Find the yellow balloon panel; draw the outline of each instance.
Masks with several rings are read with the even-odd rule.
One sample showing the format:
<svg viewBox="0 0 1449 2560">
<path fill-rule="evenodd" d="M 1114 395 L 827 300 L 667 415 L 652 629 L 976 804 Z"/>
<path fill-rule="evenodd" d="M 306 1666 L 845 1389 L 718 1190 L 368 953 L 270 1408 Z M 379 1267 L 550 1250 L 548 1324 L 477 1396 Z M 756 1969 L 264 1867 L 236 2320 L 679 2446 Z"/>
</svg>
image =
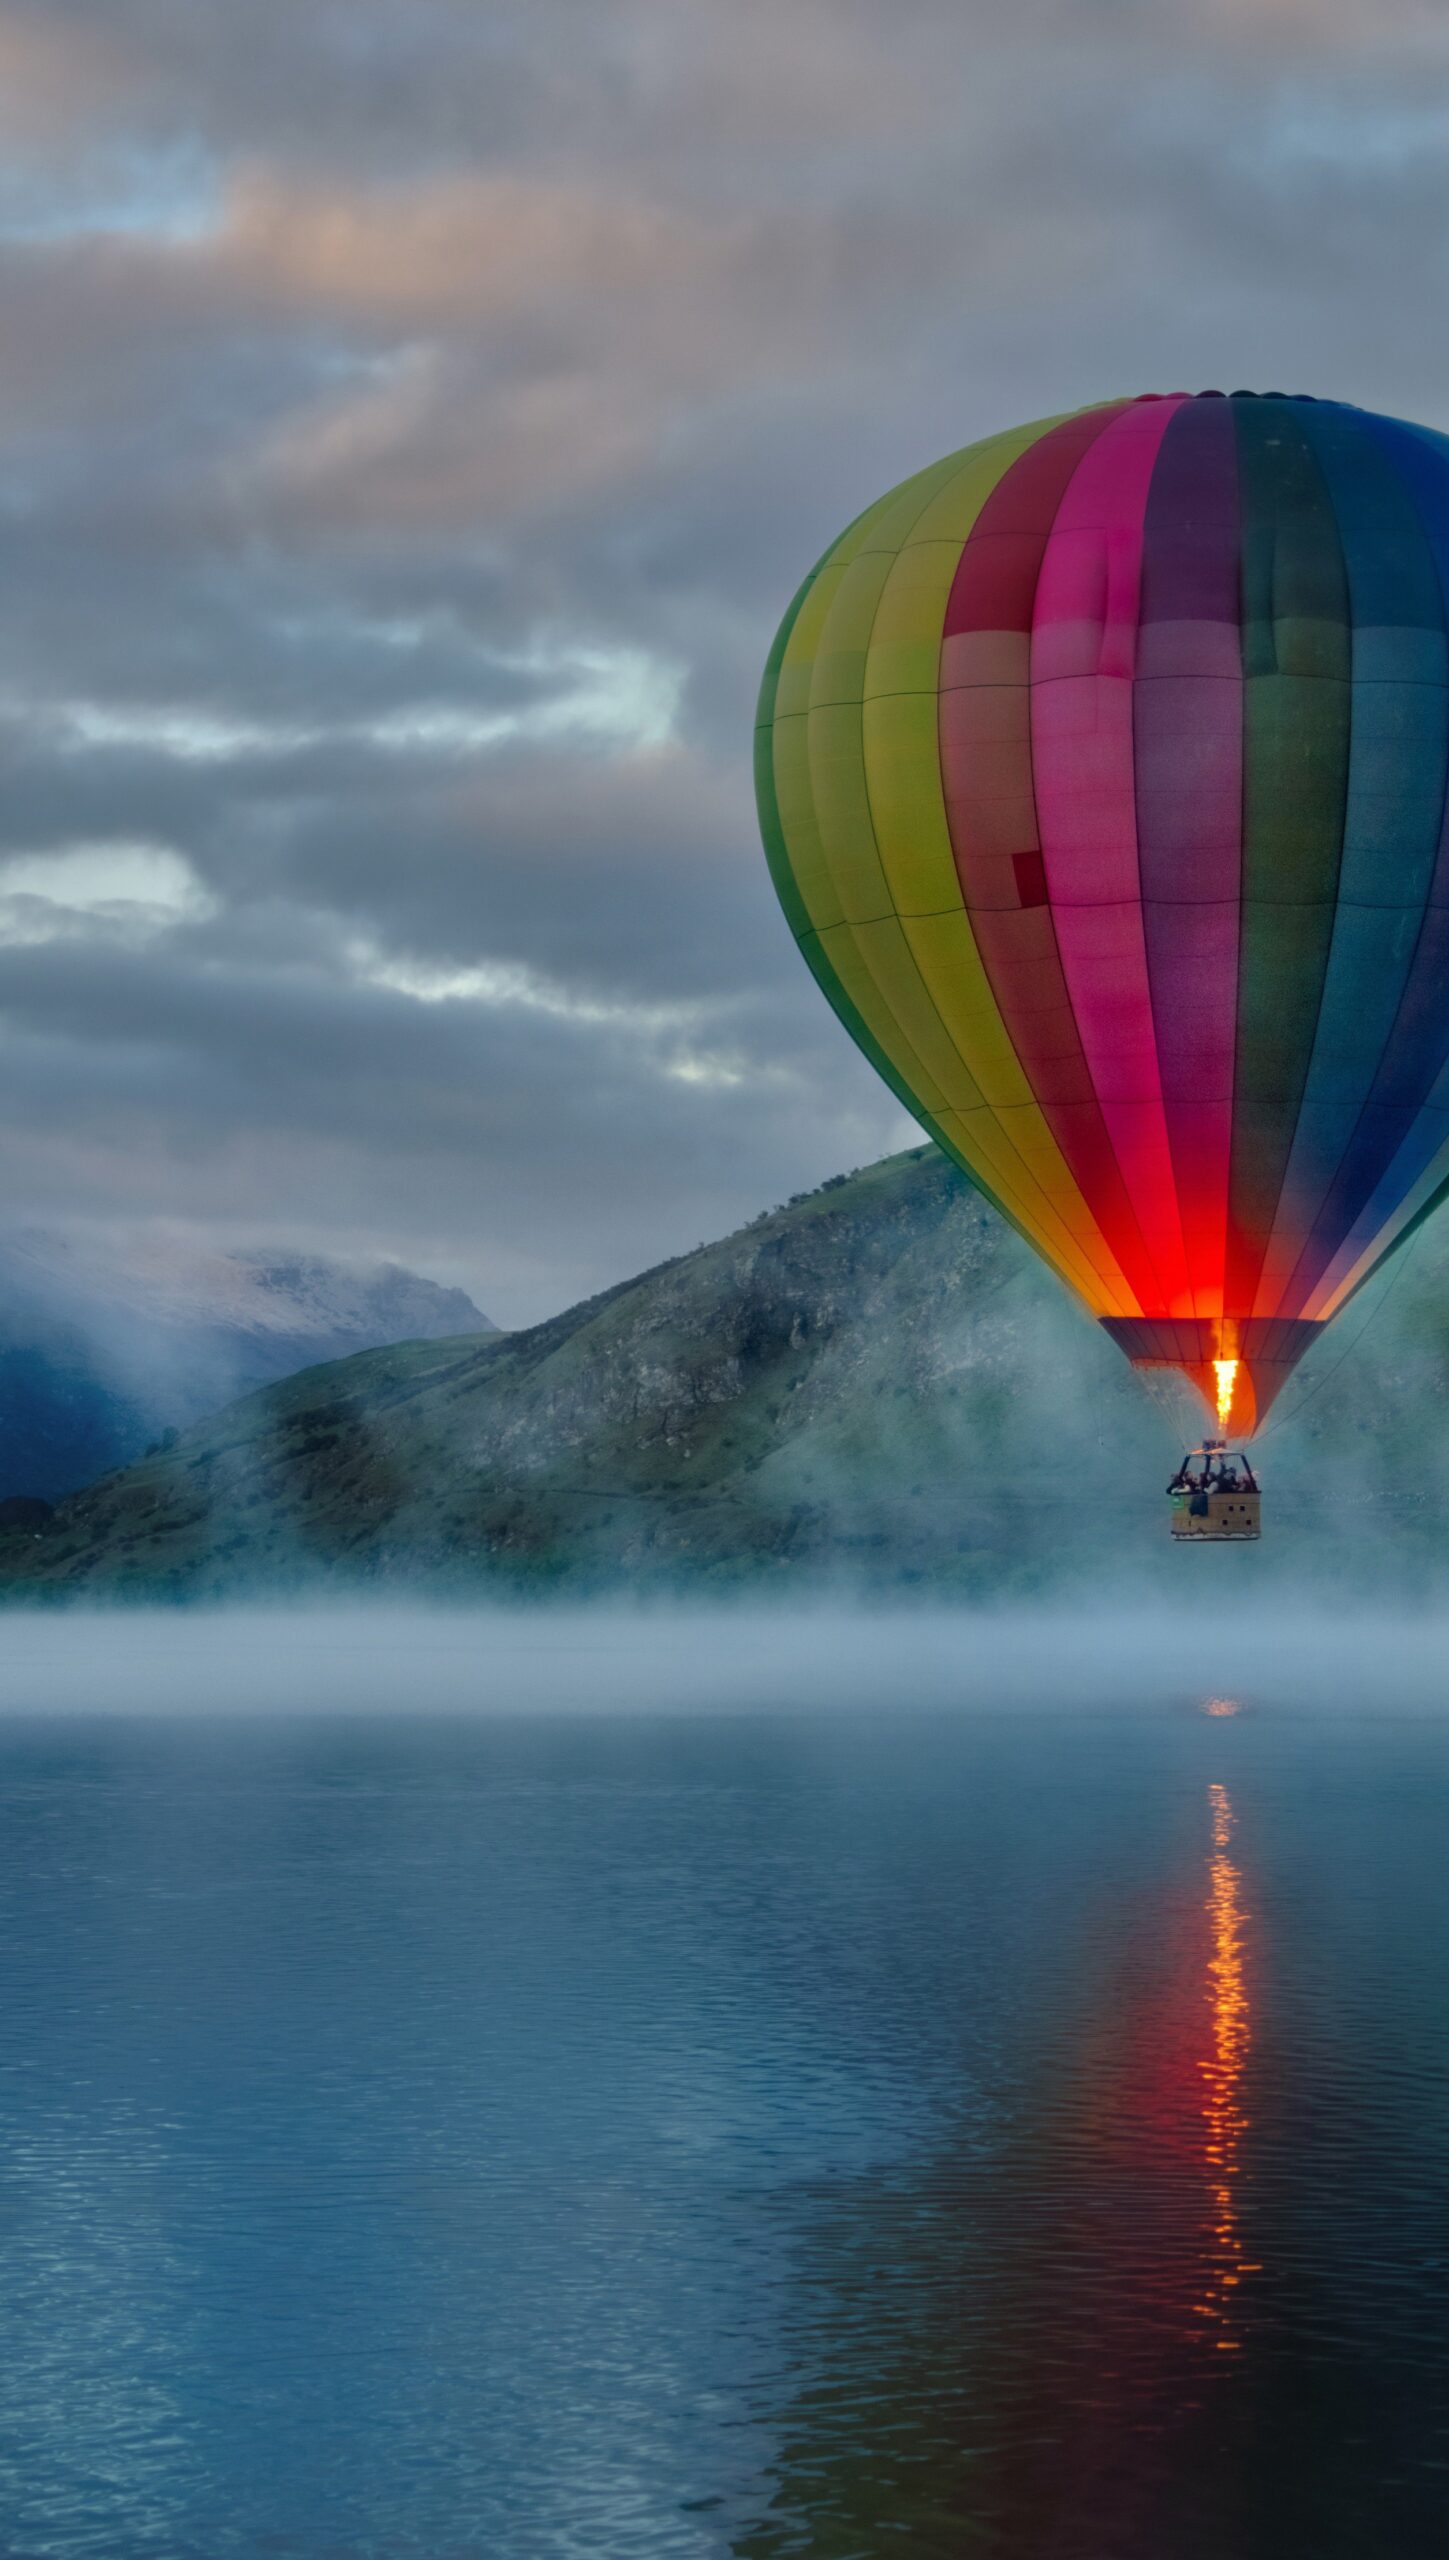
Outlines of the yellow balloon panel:
<svg viewBox="0 0 1449 2560">
<path fill-rule="evenodd" d="M 828 556 L 799 606 L 784 649 L 773 706 L 773 780 L 795 888 L 848 1004 L 931 1120 L 950 1112 L 966 1159 L 1042 1250 L 1072 1266 L 1075 1285 L 1099 1308 L 1116 1311 L 1133 1303 L 1016 1061 L 964 909 L 941 792 L 936 736 L 941 630 L 961 543 L 1002 470 L 1052 421 L 949 458 L 866 511 Z"/>
</svg>

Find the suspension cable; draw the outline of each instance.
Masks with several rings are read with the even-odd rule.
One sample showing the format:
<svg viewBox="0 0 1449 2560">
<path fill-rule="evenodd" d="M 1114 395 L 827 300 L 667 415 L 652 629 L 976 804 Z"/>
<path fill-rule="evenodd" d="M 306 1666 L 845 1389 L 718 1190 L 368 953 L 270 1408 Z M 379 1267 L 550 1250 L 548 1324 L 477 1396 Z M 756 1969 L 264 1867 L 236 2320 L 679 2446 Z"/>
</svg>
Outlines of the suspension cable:
<svg viewBox="0 0 1449 2560">
<path fill-rule="evenodd" d="M 1361 1325 L 1332 1368 L 1314 1381 L 1287 1412 L 1279 1414 L 1258 1437 L 1265 1441 L 1287 1424 L 1295 1421 L 1310 1402 L 1335 1377 L 1362 1341 L 1370 1325 L 1381 1312 L 1405 1275 L 1417 1252 L 1426 1228 L 1422 1226 L 1400 1258 L 1398 1266 L 1378 1298 L 1372 1303 Z"/>
</svg>

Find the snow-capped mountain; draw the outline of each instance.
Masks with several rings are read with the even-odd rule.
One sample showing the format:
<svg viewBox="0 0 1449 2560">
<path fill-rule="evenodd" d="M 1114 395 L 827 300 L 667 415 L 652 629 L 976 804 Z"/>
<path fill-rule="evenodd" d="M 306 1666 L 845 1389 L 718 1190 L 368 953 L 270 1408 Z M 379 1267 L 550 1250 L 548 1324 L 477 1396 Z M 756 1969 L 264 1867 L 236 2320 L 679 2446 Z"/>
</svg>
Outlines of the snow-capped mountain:
<svg viewBox="0 0 1449 2560">
<path fill-rule="evenodd" d="M 54 1497 L 136 1457 L 168 1429 L 179 1429 L 250 1389 L 311 1365 L 397 1341 L 492 1333 L 495 1329 L 463 1290 L 439 1286 L 396 1264 L 350 1265 L 321 1256 L 257 1249 L 218 1251 L 172 1233 L 26 1227 L 0 1233 L 0 1497 L 21 1493 Z"/>
</svg>

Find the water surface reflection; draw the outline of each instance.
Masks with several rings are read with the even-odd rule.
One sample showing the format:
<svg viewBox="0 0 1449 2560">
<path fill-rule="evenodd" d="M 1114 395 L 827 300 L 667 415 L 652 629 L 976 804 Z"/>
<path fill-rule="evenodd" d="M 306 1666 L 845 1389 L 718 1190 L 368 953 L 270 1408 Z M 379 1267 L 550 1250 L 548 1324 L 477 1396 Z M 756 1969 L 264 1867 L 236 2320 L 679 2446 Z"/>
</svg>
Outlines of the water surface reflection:
<svg viewBox="0 0 1449 2560">
<path fill-rule="evenodd" d="M 1062 1953 L 1063 1977 L 1045 1996 L 1056 2015 L 1010 2108 L 999 2144 L 937 2156 L 923 2176 L 824 2218 L 817 2276 L 836 2288 L 841 2323 L 819 2380 L 792 2409 L 771 2513 L 737 2540 L 739 2560 L 777 2560 L 786 2553 L 885 2552 L 899 2530 L 914 2550 L 945 2555 L 981 2546 L 1030 2560 L 1231 2551 L 1237 2482 L 1214 2474 L 1211 2452 L 1245 2386 L 1219 2359 L 1244 2359 L 1252 2339 L 1247 2284 L 1264 2269 L 1252 2235 L 1251 2003 L 1244 1887 L 1229 1789 L 1217 1779 L 1196 1795 L 1196 1821 L 1175 1820 L 1177 1869 L 1099 1889 Z M 1197 2519 L 1181 2514 L 1182 2479 L 1193 2479 Z"/>
<path fill-rule="evenodd" d="M 911 1714 L 891 1695 L 868 1717 L 278 1720 L 198 1729 L 159 1718 L 0 1729 L 0 2547 L 53 2560 L 879 2560 L 962 2560 L 1439 2560 L 1449 2534 L 1449 1727 L 1286 1715 L 1257 1693 L 1232 1717 L 1178 1694 L 1129 1713 Z"/>
</svg>

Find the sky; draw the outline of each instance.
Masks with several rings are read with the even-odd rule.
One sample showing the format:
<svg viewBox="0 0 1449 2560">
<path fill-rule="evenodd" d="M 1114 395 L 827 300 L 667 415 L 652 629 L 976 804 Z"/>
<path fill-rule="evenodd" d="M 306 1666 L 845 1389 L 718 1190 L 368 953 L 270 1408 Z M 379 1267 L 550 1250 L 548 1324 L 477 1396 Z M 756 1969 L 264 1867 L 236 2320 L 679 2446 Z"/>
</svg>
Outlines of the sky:
<svg viewBox="0 0 1449 2560">
<path fill-rule="evenodd" d="M 209 1239 L 393 1258 L 469 1290 L 498 1322 L 524 1325 L 916 1135 L 818 998 L 775 907 L 754 827 L 749 729 L 763 656 L 798 579 L 861 506 L 936 456 L 999 427 L 1121 392 L 1236 387 L 1327 393 L 1449 427 L 1449 10 L 1411 0 L 254 0 L 0 0 L 0 1193 L 12 1218 L 182 1225 Z"/>
</svg>

